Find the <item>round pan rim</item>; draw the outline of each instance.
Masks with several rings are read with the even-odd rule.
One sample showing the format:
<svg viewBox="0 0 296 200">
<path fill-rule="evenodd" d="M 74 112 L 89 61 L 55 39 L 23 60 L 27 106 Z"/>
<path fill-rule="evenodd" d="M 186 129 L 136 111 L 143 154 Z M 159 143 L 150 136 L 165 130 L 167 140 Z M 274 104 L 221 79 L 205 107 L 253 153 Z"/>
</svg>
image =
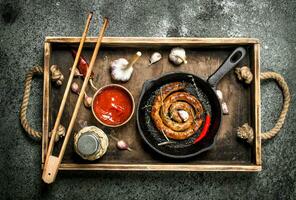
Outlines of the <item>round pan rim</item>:
<svg viewBox="0 0 296 200">
<path fill-rule="evenodd" d="M 216 142 L 217 133 L 219 132 L 222 118 L 222 113 L 221 106 L 220 102 L 214 90 L 209 84 L 208 82 L 198 76 L 195 75 L 190 73 L 184 72 L 168 72 L 170 73 L 163 74 L 156 78 L 147 80 L 143 83 L 141 94 L 138 101 L 136 117 L 137 124 L 138 130 L 142 138 L 148 146 L 156 152 L 163 156 L 170 158 L 177 159 L 184 159 L 193 157 L 198 155 L 213 148 Z M 216 101 L 217 99 L 218 103 L 220 112 L 220 118 L 218 126 L 214 137 L 213 140 L 209 146 L 202 149 L 194 153 L 189 154 L 185 155 L 174 155 L 163 152 L 158 149 L 148 141 L 143 132 L 141 126 L 139 116 L 140 105 L 143 98 L 148 88 L 144 88 L 145 82 L 153 82 L 157 81 L 166 76 L 172 75 L 176 75 L 174 74 L 178 74 L 186 76 L 190 75 L 194 77 L 196 77 L 202 81 L 204 81 L 209 88 L 211 88 L 216 96 L 216 100 L 211 101 Z"/>
</svg>

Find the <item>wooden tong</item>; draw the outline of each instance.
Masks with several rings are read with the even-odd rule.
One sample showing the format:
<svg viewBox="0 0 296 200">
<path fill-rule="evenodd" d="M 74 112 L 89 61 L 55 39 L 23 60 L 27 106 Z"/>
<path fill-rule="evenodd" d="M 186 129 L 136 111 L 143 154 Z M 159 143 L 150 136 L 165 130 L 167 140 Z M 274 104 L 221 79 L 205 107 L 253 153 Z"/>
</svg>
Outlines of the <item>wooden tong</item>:
<svg viewBox="0 0 296 200">
<path fill-rule="evenodd" d="M 108 19 L 104 18 L 103 25 L 99 33 L 94 51 L 91 59 L 90 64 L 88 69 L 77 101 L 66 133 L 60 152 L 58 156 L 53 156 L 52 153 L 54 145 L 54 140 L 57 130 L 59 126 L 62 115 L 64 108 L 69 92 L 77 65 L 80 57 L 81 53 L 86 37 L 89 27 L 90 22 L 92 17 L 92 12 L 88 16 L 86 24 L 79 46 L 75 59 L 65 91 L 59 110 L 55 123 L 52 133 L 46 156 L 45 163 L 42 176 L 43 181 L 48 184 L 54 182 L 60 165 L 62 160 L 73 128 L 79 109 L 81 105 L 88 82 L 95 63 L 96 58 L 99 50 L 104 33 L 108 24 Z"/>
</svg>

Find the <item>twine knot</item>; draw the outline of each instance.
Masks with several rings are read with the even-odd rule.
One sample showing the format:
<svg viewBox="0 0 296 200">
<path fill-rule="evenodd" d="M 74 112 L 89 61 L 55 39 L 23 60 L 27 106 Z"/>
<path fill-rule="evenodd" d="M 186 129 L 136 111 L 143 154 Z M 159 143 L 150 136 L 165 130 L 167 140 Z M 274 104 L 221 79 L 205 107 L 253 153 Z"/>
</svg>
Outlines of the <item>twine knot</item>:
<svg viewBox="0 0 296 200">
<path fill-rule="evenodd" d="M 250 84 L 251 83 L 253 79 L 253 75 L 249 68 L 250 67 L 244 66 L 240 68 L 236 68 L 235 71 L 236 75 L 237 73 L 237 77 L 240 81 L 244 81 L 246 84 Z"/>
<path fill-rule="evenodd" d="M 57 65 L 52 65 L 50 68 L 51 73 L 51 77 L 52 81 L 56 83 L 56 84 L 60 86 L 61 85 L 62 85 L 64 78 L 63 74 L 62 73 L 58 67 Z"/>
<path fill-rule="evenodd" d="M 55 135 L 55 142 L 58 142 L 60 138 L 64 137 L 65 135 L 65 127 L 61 125 L 60 126 L 59 124 L 58 129 Z M 52 134 L 52 132 L 50 132 L 50 137 Z"/>
<path fill-rule="evenodd" d="M 237 137 L 247 141 L 250 145 L 251 144 L 254 138 L 254 133 L 252 127 L 250 126 L 246 123 L 244 124 L 240 127 L 238 127 L 237 132 Z"/>
</svg>

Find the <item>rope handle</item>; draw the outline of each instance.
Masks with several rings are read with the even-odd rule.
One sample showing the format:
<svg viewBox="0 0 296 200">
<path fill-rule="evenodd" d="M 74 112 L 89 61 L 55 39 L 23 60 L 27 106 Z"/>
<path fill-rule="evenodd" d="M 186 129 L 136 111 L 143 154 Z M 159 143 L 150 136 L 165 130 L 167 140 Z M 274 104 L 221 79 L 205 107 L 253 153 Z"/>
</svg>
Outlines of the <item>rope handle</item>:
<svg viewBox="0 0 296 200">
<path fill-rule="evenodd" d="M 282 110 L 276 123 L 273 128 L 268 131 L 261 133 L 261 139 L 265 140 L 270 139 L 277 135 L 282 127 L 285 121 L 288 110 L 290 105 L 290 101 L 291 99 L 289 89 L 287 84 L 283 77 L 279 74 L 274 72 L 264 72 L 260 74 L 260 79 L 263 80 L 272 79 L 276 81 L 282 92 L 283 98 L 283 103 Z M 239 127 L 237 131 L 237 135 L 239 138 L 247 140 L 248 143 L 252 143 L 254 138 L 254 133 L 252 127 L 248 124 L 246 123 Z M 243 75 L 246 74 L 245 72 Z"/>
<path fill-rule="evenodd" d="M 283 97 L 283 103 L 282 110 L 276 123 L 274 127 L 268 131 L 261 133 L 261 138 L 265 140 L 273 138 L 280 130 L 282 127 L 286 118 L 287 113 L 290 105 L 290 101 L 291 99 L 289 89 L 287 84 L 283 77 L 279 74 L 274 72 L 265 72 L 260 74 L 260 78 L 261 80 L 272 79 L 276 81 L 282 91 Z"/>
<path fill-rule="evenodd" d="M 35 66 L 28 71 L 25 78 L 24 91 L 23 99 L 20 110 L 20 120 L 22 125 L 25 130 L 30 136 L 34 138 L 39 139 L 42 137 L 42 133 L 39 131 L 35 130 L 30 126 L 28 121 L 27 118 L 27 110 L 29 102 L 30 92 L 31 91 L 32 79 L 34 75 L 39 75 L 43 74 L 43 68 L 39 66 Z"/>
<path fill-rule="evenodd" d="M 33 66 L 27 73 L 25 79 L 24 89 L 24 93 L 22 102 L 20 110 L 20 120 L 22 125 L 25 130 L 30 136 L 34 138 L 39 139 L 42 137 L 42 132 L 36 130 L 31 127 L 27 119 L 27 111 L 28 107 L 31 88 L 33 76 L 36 75 L 40 75 L 44 72 L 42 67 L 38 66 Z M 61 85 L 64 78 L 62 74 L 55 64 L 50 68 L 51 74 L 51 78 L 57 85 Z M 55 141 L 58 141 L 59 138 L 65 134 L 65 128 L 61 125 L 60 125 L 57 132 L 56 136 Z"/>
</svg>

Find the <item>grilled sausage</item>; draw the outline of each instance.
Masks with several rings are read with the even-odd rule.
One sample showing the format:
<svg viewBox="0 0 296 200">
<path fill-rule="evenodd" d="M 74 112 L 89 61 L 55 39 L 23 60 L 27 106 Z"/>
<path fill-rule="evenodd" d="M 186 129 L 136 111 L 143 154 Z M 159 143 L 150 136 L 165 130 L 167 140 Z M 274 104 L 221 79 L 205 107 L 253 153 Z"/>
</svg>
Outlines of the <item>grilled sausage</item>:
<svg viewBox="0 0 296 200">
<path fill-rule="evenodd" d="M 200 117 L 203 112 L 203 109 L 201 104 L 197 98 L 187 92 L 179 92 L 185 89 L 186 84 L 181 82 L 173 82 L 162 87 L 159 91 L 154 100 L 152 107 L 151 116 L 157 129 L 167 135 L 170 139 L 181 140 L 186 139 L 193 135 L 197 131 L 201 125 L 202 121 Z M 180 117 L 176 115 L 178 110 L 185 110 L 189 114 L 189 118 L 184 123 Z"/>
</svg>

